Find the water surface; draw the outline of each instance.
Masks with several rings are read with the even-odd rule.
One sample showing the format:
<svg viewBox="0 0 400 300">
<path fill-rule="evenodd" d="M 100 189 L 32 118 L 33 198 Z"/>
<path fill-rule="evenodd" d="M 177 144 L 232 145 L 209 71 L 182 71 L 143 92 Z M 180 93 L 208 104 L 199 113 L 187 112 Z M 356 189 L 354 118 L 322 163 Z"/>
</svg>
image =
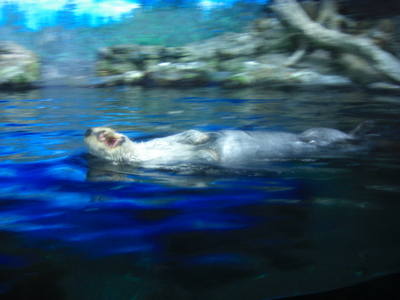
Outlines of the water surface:
<svg viewBox="0 0 400 300">
<path fill-rule="evenodd" d="M 344 287 L 398 271 L 400 267 L 399 174 L 400 100 L 397 96 L 368 94 L 363 92 L 289 92 L 203 88 L 191 90 L 126 88 L 93 89 L 54 87 L 30 91 L 0 94 L 0 231 L 0 293 L 6 299 L 28 299 L 27 295 L 45 299 L 260 299 L 309 293 Z M 222 169 L 202 166 L 185 170 L 148 170 L 106 163 L 87 154 L 83 142 L 83 134 L 88 127 L 109 125 L 135 139 L 147 139 L 176 133 L 189 129 L 209 131 L 222 129 L 275 130 L 299 133 L 311 127 L 329 127 L 348 132 L 366 120 L 374 120 L 375 126 L 366 138 L 370 150 L 324 157 L 262 163 L 258 168 Z"/>
</svg>

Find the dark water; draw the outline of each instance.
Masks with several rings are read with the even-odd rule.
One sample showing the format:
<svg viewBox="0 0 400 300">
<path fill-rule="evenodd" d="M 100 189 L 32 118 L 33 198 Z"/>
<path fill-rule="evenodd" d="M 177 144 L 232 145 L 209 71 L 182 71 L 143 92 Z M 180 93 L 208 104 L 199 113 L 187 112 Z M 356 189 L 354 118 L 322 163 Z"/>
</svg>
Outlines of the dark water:
<svg viewBox="0 0 400 300">
<path fill-rule="evenodd" d="M 400 176 L 399 146 L 400 142 L 400 98 L 355 92 L 271 92 L 250 90 L 222 91 L 211 88 L 179 91 L 118 88 L 104 89 L 50 88 L 32 91 L 0 94 L 0 206 L 0 299 L 128 299 L 258 299 L 312 293 L 351 285 L 400 270 Z M 175 172 L 171 170 L 147 170 L 116 166 L 91 157 L 83 146 L 83 134 L 88 127 L 104 125 L 112 126 L 133 138 L 142 139 L 171 134 L 194 128 L 207 131 L 230 128 L 300 132 L 308 128 L 324 126 L 349 131 L 366 120 L 374 120 L 375 126 L 367 136 L 368 150 L 313 159 L 269 162 L 252 169 L 220 169 L 202 167 Z"/>
</svg>

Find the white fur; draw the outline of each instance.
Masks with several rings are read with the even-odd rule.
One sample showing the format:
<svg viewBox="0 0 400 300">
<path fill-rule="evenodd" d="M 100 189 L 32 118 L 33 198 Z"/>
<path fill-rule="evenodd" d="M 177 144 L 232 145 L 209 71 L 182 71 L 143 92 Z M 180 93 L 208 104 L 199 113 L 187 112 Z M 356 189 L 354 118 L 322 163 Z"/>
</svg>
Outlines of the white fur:
<svg viewBox="0 0 400 300">
<path fill-rule="evenodd" d="M 89 148 L 89 152 L 94 155 L 108 160 L 120 162 L 132 162 L 154 164 L 169 164 L 182 162 L 203 161 L 215 161 L 217 158 L 212 150 L 202 149 L 197 145 L 206 141 L 209 137 L 198 131 L 192 130 L 163 138 L 158 138 L 145 142 L 141 142 L 137 143 L 132 141 L 127 137 L 109 128 L 103 127 L 91 128 L 92 134 L 85 136 L 85 142 Z M 113 148 L 109 147 L 99 139 L 99 132 L 107 136 L 124 140 L 121 144 Z"/>
<path fill-rule="evenodd" d="M 85 136 L 85 141 L 91 154 L 112 161 L 119 162 L 138 163 L 142 166 L 151 167 L 162 165 L 170 165 L 184 163 L 212 163 L 224 165 L 239 165 L 259 159 L 275 159 L 291 157 L 301 157 L 313 155 L 330 146 L 353 139 L 353 137 L 335 129 L 321 128 L 310 129 L 299 135 L 280 132 L 251 132 L 235 130 L 227 130 L 204 133 L 194 130 L 187 131 L 174 135 L 155 139 L 145 142 L 134 142 L 124 135 L 106 127 L 96 127 L 88 130 Z"/>
</svg>

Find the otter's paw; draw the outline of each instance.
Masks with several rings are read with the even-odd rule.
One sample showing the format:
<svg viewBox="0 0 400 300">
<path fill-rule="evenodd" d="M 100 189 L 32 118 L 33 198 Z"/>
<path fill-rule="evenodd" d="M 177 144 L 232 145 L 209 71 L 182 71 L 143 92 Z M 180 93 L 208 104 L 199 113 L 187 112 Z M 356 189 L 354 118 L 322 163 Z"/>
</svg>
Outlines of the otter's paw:
<svg viewBox="0 0 400 300">
<path fill-rule="evenodd" d="M 198 145 L 203 144 L 208 142 L 212 139 L 210 135 L 206 133 L 203 133 L 199 131 L 195 130 L 189 130 L 180 134 L 180 136 L 178 142 L 185 144 Z"/>
<path fill-rule="evenodd" d="M 202 161 L 206 160 L 208 162 L 216 162 L 220 160 L 220 158 L 218 152 L 212 149 L 201 149 L 203 150 L 199 150 L 197 154 L 198 158 L 202 160 Z"/>
</svg>

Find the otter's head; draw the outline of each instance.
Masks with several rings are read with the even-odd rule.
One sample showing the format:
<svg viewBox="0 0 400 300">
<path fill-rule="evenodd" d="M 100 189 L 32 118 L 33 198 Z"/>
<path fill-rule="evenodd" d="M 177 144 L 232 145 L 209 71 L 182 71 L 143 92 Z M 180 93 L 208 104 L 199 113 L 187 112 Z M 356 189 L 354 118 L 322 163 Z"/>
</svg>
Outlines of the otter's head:
<svg viewBox="0 0 400 300">
<path fill-rule="evenodd" d="M 86 131 L 84 138 L 84 140 L 89 149 L 89 152 L 94 155 L 103 158 L 114 161 L 126 161 L 131 160 L 131 154 L 129 148 L 127 144 L 132 143 L 125 135 L 115 132 L 113 129 L 105 127 L 98 127 L 94 128 L 91 128 Z"/>
</svg>

